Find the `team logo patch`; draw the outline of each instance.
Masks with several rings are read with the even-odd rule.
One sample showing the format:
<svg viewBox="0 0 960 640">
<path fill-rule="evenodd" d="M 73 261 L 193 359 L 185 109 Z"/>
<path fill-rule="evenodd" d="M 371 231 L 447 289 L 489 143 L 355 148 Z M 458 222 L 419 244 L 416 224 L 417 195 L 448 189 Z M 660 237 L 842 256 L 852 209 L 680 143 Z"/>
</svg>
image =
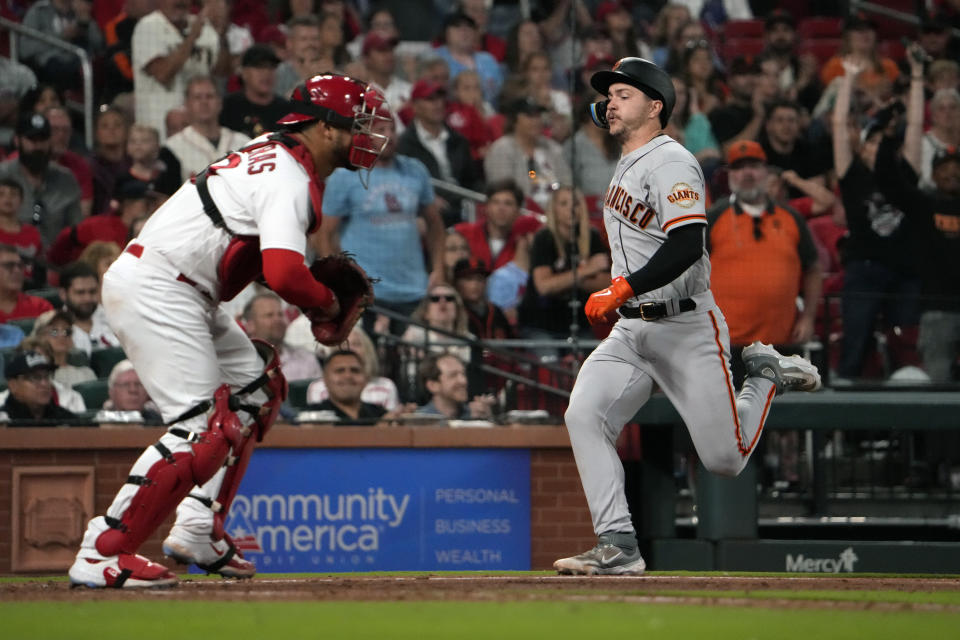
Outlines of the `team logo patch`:
<svg viewBox="0 0 960 640">
<path fill-rule="evenodd" d="M 676 184 L 671 188 L 671 192 L 667 197 L 668 202 L 683 208 L 690 208 L 701 199 L 701 195 L 689 185 L 686 183 L 681 182 Z"/>
</svg>

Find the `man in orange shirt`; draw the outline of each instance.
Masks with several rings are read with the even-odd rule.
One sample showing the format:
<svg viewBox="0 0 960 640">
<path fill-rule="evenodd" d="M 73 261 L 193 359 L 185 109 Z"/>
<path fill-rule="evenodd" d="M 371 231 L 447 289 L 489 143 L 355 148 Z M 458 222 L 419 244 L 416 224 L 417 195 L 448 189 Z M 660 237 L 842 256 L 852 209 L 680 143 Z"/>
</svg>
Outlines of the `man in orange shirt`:
<svg viewBox="0 0 960 640">
<path fill-rule="evenodd" d="M 772 343 L 783 353 L 791 352 L 790 347 L 807 342 L 813 335 L 815 314 L 822 287 L 822 274 L 815 245 L 802 216 L 782 204 L 776 204 L 769 199 L 766 187 L 769 175 L 766 155 L 762 147 L 754 141 L 739 141 L 730 147 L 727 155 L 731 196 L 715 204 L 708 212 L 708 246 L 711 257 L 711 288 L 729 326 L 734 376 L 735 380 L 742 380 L 743 373 L 738 351 L 754 341 Z M 797 295 L 802 296 L 802 309 L 798 310 Z"/>
</svg>

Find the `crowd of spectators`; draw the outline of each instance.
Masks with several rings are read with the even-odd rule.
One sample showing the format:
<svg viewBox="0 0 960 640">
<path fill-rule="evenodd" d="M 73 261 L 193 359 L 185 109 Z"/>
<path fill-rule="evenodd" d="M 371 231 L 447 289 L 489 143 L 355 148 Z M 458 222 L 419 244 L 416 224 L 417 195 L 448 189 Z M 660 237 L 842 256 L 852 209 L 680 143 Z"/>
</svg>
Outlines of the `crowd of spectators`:
<svg viewBox="0 0 960 640">
<path fill-rule="evenodd" d="M 18 60 L 0 56 L 0 322 L 11 394 L 19 416 L 50 417 L 49 402 L 62 408 L 73 384 L 90 384 L 89 358 L 118 344 L 99 307 L 99 279 L 147 217 L 184 182 L 225 153 L 274 128 L 292 89 L 317 72 L 342 72 L 379 84 L 387 96 L 393 121 L 382 125 L 391 139 L 365 189 L 357 174 L 338 169 L 326 183 L 321 230 L 311 241 L 317 252 L 348 250 L 376 279 L 377 302 L 391 314 L 366 314 L 357 337 L 331 360 L 302 342 L 303 322 L 274 295 L 251 288 L 231 308 L 249 333 L 276 344 L 289 379 L 313 381 L 307 401 L 348 416 L 374 417 L 368 403 L 393 416 L 408 401 L 426 401 L 447 417 L 490 415 L 460 391 L 456 364 L 469 368 L 481 352 L 456 339 L 593 339 L 605 334 L 583 318 L 582 301 L 609 282 L 609 247 L 601 221 L 606 189 L 620 153 L 613 139 L 591 122 L 589 76 L 628 55 L 652 59 L 672 74 L 678 102 L 664 130 L 696 155 L 707 179 L 715 289 L 736 346 L 758 339 L 799 351 L 817 342 L 833 355 L 821 364 L 842 381 L 909 373 L 941 384 L 957 380 L 960 345 L 960 64 L 960 1 L 936 0 L 913 26 L 861 13 L 846 15 L 793 2 L 789 11 L 747 1 L 653 3 L 607 0 L 490 1 L 215 0 L 41 0 L 4 3 L 2 15 L 84 50 L 94 63 L 94 131 L 83 132 L 81 67 L 76 56 L 25 35 L 18 38 Z M 394 362 L 382 362 L 384 337 L 419 369 L 396 381 Z M 551 358 L 565 352 L 530 349 Z"/>
</svg>

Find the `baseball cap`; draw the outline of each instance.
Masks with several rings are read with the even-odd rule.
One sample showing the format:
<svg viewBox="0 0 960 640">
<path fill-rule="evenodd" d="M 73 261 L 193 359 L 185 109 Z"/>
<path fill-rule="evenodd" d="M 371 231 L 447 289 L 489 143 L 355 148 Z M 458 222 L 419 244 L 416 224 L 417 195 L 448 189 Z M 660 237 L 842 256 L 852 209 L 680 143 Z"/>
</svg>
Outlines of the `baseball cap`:
<svg viewBox="0 0 960 640">
<path fill-rule="evenodd" d="M 4 371 L 5 377 L 9 379 L 24 375 L 36 369 L 43 369 L 51 372 L 56 369 L 55 365 L 41 352 L 30 350 L 15 353 L 11 359 L 5 364 Z"/>
<path fill-rule="evenodd" d="M 765 28 L 768 29 L 778 24 L 785 24 L 795 29 L 795 18 L 788 12 L 781 9 L 775 9 L 769 13 L 765 19 Z"/>
<path fill-rule="evenodd" d="M 538 115 L 549 110 L 529 97 L 521 97 L 510 102 L 504 106 L 503 110 L 506 114 L 515 115 L 521 113 L 529 115 Z"/>
<path fill-rule="evenodd" d="M 46 117 L 38 113 L 25 113 L 19 118 L 16 130 L 16 135 L 33 140 L 45 140 L 50 138 L 51 132 L 50 124 Z"/>
<path fill-rule="evenodd" d="M 740 75 L 755 74 L 760 72 L 759 66 L 756 61 L 752 56 L 744 55 L 737 55 L 731 62 L 728 71 L 730 75 Z"/>
<path fill-rule="evenodd" d="M 611 69 L 616 62 L 616 61 L 612 56 L 601 54 L 591 53 L 587 59 L 584 69 L 590 70 L 599 69 Z"/>
<path fill-rule="evenodd" d="M 475 20 L 462 11 L 455 11 L 447 16 L 444 21 L 443 26 L 444 29 L 453 26 L 470 26 L 475 29 L 478 28 Z"/>
<path fill-rule="evenodd" d="M 424 78 L 415 83 L 411 91 L 411 99 L 427 99 L 439 94 L 445 96 L 448 90 L 443 85 Z"/>
<path fill-rule="evenodd" d="M 454 265 L 453 272 L 453 277 L 455 281 L 471 275 L 477 275 L 488 276 L 490 272 L 485 262 L 481 259 L 474 257 L 461 259 Z"/>
<path fill-rule="evenodd" d="M 869 18 L 864 12 L 859 12 L 850 15 L 845 21 L 843 27 L 843 31 L 862 30 L 877 30 L 876 23 Z"/>
<path fill-rule="evenodd" d="M 147 199 L 150 195 L 150 184 L 140 180 L 134 179 L 130 179 L 122 182 L 117 188 L 117 199 L 123 201 L 128 200 Z"/>
<path fill-rule="evenodd" d="M 956 147 L 947 147 L 947 148 L 939 150 L 935 155 L 932 161 L 932 167 L 935 168 L 946 162 L 951 161 L 960 162 L 960 148 Z"/>
<path fill-rule="evenodd" d="M 920 29 L 921 33 L 942 33 L 949 29 L 949 19 L 947 16 L 935 14 L 927 13 L 921 18 Z"/>
<path fill-rule="evenodd" d="M 626 7 L 620 2 L 609 0 L 599 3 L 595 11 L 595 21 L 602 23 L 605 19 L 607 15 L 615 13 L 619 11 L 627 11 Z"/>
<path fill-rule="evenodd" d="M 765 163 L 767 159 L 765 152 L 760 144 L 751 140 L 744 140 L 735 143 L 729 148 L 727 156 L 727 163 L 732 166 L 740 162 L 747 160 L 757 160 Z"/>
<path fill-rule="evenodd" d="M 275 67 L 280 63 L 280 59 L 269 45 L 261 44 L 253 44 L 244 53 L 241 60 L 241 67 Z"/>
<path fill-rule="evenodd" d="M 390 37 L 376 31 L 370 31 L 365 37 L 363 41 L 361 52 L 364 56 L 373 50 L 377 50 L 381 51 L 390 50 L 397 46 L 399 40 L 395 37 Z"/>
</svg>

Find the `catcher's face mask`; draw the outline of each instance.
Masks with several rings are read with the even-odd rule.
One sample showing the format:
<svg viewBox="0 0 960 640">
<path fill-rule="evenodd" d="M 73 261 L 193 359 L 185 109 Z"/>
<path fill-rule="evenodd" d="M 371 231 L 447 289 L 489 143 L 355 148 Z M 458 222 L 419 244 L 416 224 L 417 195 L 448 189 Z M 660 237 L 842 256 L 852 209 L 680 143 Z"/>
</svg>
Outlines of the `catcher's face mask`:
<svg viewBox="0 0 960 640">
<path fill-rule="evenodd" d="M 290 98 L 291 112 L 278 121 L 279 126 L 318 120 L 351 133 L 352 139 L 348 155 L 349 168 L 356 170 L 365 170 L 360 177 L 364 188 L 368 184 L 369 172 L 375 165 L 388 140 L 387 136 L 372 132 L 372 124 L 378 120 L 388 120 L 390 116 L 383 92 L 374 85 L 365 83 L 344 75 L 328 73 L 312 77 L 295 89 Z"/>
</svg>

